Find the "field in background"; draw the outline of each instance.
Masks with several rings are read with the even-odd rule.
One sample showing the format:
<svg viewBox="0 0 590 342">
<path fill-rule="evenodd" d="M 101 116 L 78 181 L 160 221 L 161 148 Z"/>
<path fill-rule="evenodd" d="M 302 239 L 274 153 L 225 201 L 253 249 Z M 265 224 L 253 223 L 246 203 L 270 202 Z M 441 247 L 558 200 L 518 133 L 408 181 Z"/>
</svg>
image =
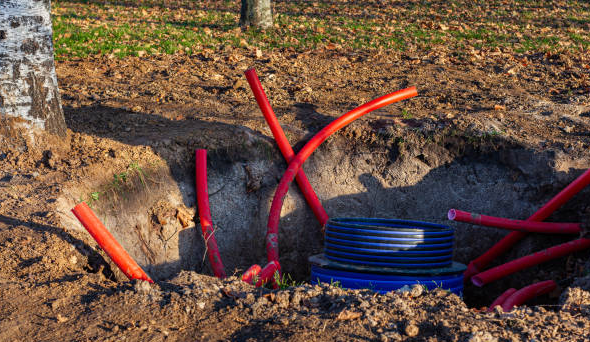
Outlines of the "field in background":
<svg viewBox="0 0 590 342">
<path fill-rule="evenodd" d="M 590 49 L 590 4 L 586 1 L 488 1 L 484 0 L 426 1 L 375 0 L 363 1 L 274 1 L 275 29 L 263 31 L 254 29 L 242 30 L 238 25 L 240 4 L 239 0 L 225 1 L 151 1 L 55 0 L 53 4 L 54 37 L 56 57 L 60 59 L 98 55 L 110 55 L 117 56 L 184 53 L 188 54 L 205 49 L 218 49 L 227 45 L 249 49 L 266 50 L 288 48 L 300 51 L 317 48 L 338 49 L 392 49 L 420 53 L 444 51 L 460 59 L 467 58 L 472 55 L 501 50 L 506 53 L 526 53 L 567 51 L 586 54 Z"/>
</svg>

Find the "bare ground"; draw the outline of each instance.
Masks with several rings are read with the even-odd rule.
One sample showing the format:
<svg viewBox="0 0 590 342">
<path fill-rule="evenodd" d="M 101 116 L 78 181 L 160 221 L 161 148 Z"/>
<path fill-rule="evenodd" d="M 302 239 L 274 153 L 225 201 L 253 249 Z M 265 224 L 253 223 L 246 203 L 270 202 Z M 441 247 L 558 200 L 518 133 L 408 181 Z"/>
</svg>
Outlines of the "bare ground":
<svg viewBox="0 0 590 342">
<path fill-rule="evenodd" d="M 551 263 L 537 277 L 560 276 L 560 291 L 539 300 L 538 306 L 522 307 L 509 314 L 481 312 L 478 307 L 493 300 L 494 291 L 467 291 L 468 306 L 458 297 L 442 291 L 376 295 L 369 291 L 346 291 L 335 287 L 306 285 L 279 291 L 253 289 L 233 278 L 222 282 L 190 271 L 201 270 L 202 250 L 186 270 L 150 285 L 125 281 L 86 234 L 64 220 L 63 200 L 77 187 L 82 198 L 96 187 L 95 178 L 103 184 L 133 163 L 180 179 L 174 171 L 191 162 L 193 148 L 206 148 L 215 151 L 211 167 L 220 170 L 236 161 L 249 161 L 266 152 L 277 168 L 284 168 L 242 74 L 245 69 L 255 65 L 289 139 L 297 147 L 332 119 L 359 104 L 399 88 L 416 85 L 421 96 L 409 101 L 378 111 L 346 129 L 334 139 L 362 150 L 387 151 L 383 160 L 415 157 L 434 167 L 447 164 L 454 160 L 518 148 L 555 155 L 550 168 L 556 172 L 555 185 L 536 190 L 537 199 L 546 199 L 590 166 L 590 86 L 588 78 L 588 57 L 568 54 L 513 55 L 501 51 L 461 61 L 445 55 L 417 56 L 392 52 L 363 53 L 337 50 L 298 53 L 287 51 L 259 55 L 228 47 L 195 55 L 116 59 L 102 58 L 58 63 L 58 73 L 69 131 L 62 145 L 21 148 L 6 146 L 0 148 L 0 319 L 0 340 L 77 341 L 291 340 L 474 341 L 585 341 L 590 327 L 589 271 L 588 252 Z M 588 222 L 590 202 L 586 193 L 556 215 L 557 219 Z M 535 274 L 517 277 L 522 284 L 533 282 Z M 398 155 L 388 154 L 395 144 Z M 158 229 L 165 233 L 166 224 L 160 224 Z M 420 150 L 435 152 L 421 156 Z M 194 207 L 183 208 L 194 215 Z M 331 153 L 329 147 L 317 153 Z"/>
</svg>

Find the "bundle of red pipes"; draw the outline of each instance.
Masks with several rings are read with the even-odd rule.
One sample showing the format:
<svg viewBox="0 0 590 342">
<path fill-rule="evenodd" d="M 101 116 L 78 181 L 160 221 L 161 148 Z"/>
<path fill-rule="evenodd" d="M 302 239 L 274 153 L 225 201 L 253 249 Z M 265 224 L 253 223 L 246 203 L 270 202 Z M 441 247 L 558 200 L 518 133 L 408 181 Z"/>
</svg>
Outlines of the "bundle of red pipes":
<svg viewBox="0 0 590 342">
<path fill-rule="evenodd" d="M 469 263 L 468 268 L 464 276 L 465 280 L 471 279 L 472 283 L 479 287 L 523 269 L 528 268 L 553 259 L 585 249 L 590 248 L 590 239 L 581 238 L 528 255 L 488 270 L 483 271 L 494 259 L 508 250 L 530 232 L 545 233 L 576 234 L 581 231 L 581 223 L 551 223 L 541 222 L 549 216 L 584 188 L 590 184 L 590 168 L 560 192 L 528 219 L 524 221 L 507 219 L 470 213 L 452 209 L 448 212 L 448 218 L 452 220 L 514 230 L 482 255 Z"/>
</svg>

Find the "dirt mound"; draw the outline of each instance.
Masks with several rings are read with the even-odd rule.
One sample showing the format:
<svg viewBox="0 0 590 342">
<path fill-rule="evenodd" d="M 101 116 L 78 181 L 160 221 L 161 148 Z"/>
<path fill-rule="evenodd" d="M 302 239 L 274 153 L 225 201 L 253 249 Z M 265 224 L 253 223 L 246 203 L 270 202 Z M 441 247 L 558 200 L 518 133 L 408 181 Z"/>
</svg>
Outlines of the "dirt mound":
<svg viewBox="0 0 590 342">
<path fill-rule="evenodd" d="M 189 340 L 248 339 L 316 340 L 336 339 L 497 341 L 508 340 L 583 340 L 590 323 L 582 280 L 588 270 L 587 251 L 519 273 L 481 289 L 466 287 L 464 301 L 443 291 L 376 294 L 369 291 L 347 291 L 337 287 L 304 285 L 275 291 L 254 289 L 232 277 L 224 282 L 191 271 L 207 273 L 203 243 L 195 215 L 194 148 L 209 149 L 209 190 L 216 235 L 229 274 L 237 274 L 253 263 L 264 263 L 264 235 L 270 200 L 285 166 L 240 72 L 255 64 L 290 141 L 297 151 L 314 132 L 342 113 L 364 101 L 410 84 L 419 86 L 420 97 L 386 108 L 358 121 L 327 141 L 303 167 L 330 215 L 411 218 L 443 223 L 450 207 L 494 215 L 525 219 L 589 166 L 590 127 L 588 94 L 580 91 L 567 95 L 568 77 L 558 72 L 550 87 L 565 91 L 546 96 L 542 82 L 501 72 L 502 54 L 479 66 L 463 64 L 442 67 L 433 63 L 416 64 L 403 56 L 322 51 L 296 55 L 273 53 L 263 59 L 248 55 L 232 60 L 235 51 L 222 51 L 215 55 L 85 60 L 59 63 L 58 67 L 69 131 L 63 147 L 48 145 L 0 148 L 0 296 L 0 340 Z M 301 282 L 309 276 L 307 257 L 323 250 L 321 230 L 296 188 L 292 186 L 282 212 L 280 244 L 285 271 Z M 127 282 L 68 211 L 80 200 L 88 201 L 125 248 L 158 281 L 155 285 Z M 566 293 L 558 306 L 558 292 L 508 314 L 479 312 L 478 307 L 489 304 L 502 290 L 554 278 Z M 506 234 L 497 230 L 456 224 L 455 260 L 467 262 Z M 552 216 L 552 221 L 587 221 L 588 194 L 586 190 Z M 534 235 L 526 239 L 500 262 L 570 239 Z M 566 67 L 536 56 L 525 73 L 533 74 Z"/>
</svg>

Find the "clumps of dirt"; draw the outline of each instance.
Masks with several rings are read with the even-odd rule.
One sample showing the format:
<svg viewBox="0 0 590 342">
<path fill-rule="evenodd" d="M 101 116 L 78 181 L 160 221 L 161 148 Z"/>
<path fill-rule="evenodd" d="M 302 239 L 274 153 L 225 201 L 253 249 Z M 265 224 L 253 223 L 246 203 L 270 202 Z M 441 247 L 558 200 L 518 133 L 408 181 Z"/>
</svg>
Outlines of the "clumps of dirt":
<svg viewBox="0 0 590 342">
<path fill-rule="evenodd" d="M 487 341 L 562 340 L 582 338 L 584 329 L 590 328 L 590 322 L 587 317 L 565 311 L 548 311 L 542 307 L 530 308 L 517 308 L 509 314 L 498 310 L 487 312 L 467 308 L 459 297 L 445 290 L 425 291 L 421 285 L 404 291 L 393 291 L 381 296 L 369 290 L 347 290 L 328 284 L 295 286 L 278 290 L 254 289 L 232 276 L 223 281 L 191 272 L 182 272 L 171 281 L 152 285 L 142 281 L 123 285 L 108 299 L 108 303 L 124 303 L 128 306 L 160 307 L 159 311 L 169 315 L 167 321 L 158 321 L 159 313 L 154 312 L 152 324 L 141 323 L 132 310 L 127 316 L 118 315 L 111 317 L 110 330 L 116 330 L 118 338 L 138 338 L 150 336 L 166 336 L 170 339 L 195 338 L 206 340 L 240 340 L 273 338 L 281 340 L 302 341 L 309 340 L 311 333 L 317 340 L 340 339 L 362 339 L 388 341 L 430 340 L 435 341 Z M 100 317 L 105 310 L 98 307 L 93 316 Z M 224 325 L 218 325 L 219 320 L 223 320 Z M 200 317 L 197 321 L 189 317 Z"/>
</svg>

